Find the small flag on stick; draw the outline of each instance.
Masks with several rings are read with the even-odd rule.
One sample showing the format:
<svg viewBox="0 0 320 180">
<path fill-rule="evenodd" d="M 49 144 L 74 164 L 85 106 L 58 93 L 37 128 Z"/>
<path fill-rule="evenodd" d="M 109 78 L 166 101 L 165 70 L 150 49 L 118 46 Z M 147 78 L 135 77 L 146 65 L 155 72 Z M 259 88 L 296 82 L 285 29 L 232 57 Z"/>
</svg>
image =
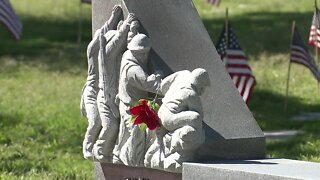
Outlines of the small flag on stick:
<svg viewBox="0 0 320 180">
<path fill-rule="evenodd" d="M 220 2 L 220 0 L 204 0 L 208 3 L 216 6 L 219 6 Z"/>
<path fill-rule="evenodd" d="M 82 3 L 86 3 L 91 4 L 91 0 L 81 0 Z"/>
<path fill-rule="evenodd" d="M 317 7 L 316 2 L 315 4 L 315 8 L 313 17 L 310 31 L 309 40 L 309 44 L 312 46 L 317 46 L 315 47 L 320 48 L 320 12 L 318 8 Z"/>
<path fill-rule="evenodd" d="M 9 1 L 7 0 L 0 0 L 0 23 L 4 24 L 10 32 L 11 32 L 15 39 L 19 40 L 21 38 L 22 32 L 22 24 L 20 21 L 20 20 L 14 11 Z"/>
<path fill-rule="evenodd" d="M 255 86 L 256 82 L 250 67 L 249 66 L 247 58 L 244 53 L 238 41 L 235 33 L 229 22 L 226 29 L 226 25 L 222 32 L 216 47 L 219 54 L 220 54 L 221 58 L 225 63 L 226 68 L 238 90 L 240 94 L 243 98 L 246 103 L 248 104 L 254 86 Z"/>
<path fill-rule="evenodd" d="M 294 28 L 292 43 L 291 48 L 291 53 L 290 62 L 297 63 L 305 66 L 310 69 L 313 74 L 318 81 L 319 83 L 320 79 L 320 73 L 315 62 L 315 61 L 309 53 L 307 47 L 305 46 L 301 37 L 296 26 Z"/>
</svg>

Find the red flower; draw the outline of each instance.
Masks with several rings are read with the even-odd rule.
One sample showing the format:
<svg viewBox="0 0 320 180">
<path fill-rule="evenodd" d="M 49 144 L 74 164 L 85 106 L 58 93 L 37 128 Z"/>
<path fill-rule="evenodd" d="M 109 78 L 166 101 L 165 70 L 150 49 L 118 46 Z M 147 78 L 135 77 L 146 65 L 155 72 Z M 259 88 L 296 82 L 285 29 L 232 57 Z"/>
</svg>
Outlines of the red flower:
<svg viewBox="0 0 320 180">
<path fill-rule="evenodd" d="M 144 98 L 141 102 L 142 104 L 138 106 L 136 106 L 130 109 L 130 111 L 135 117 L 133 124 L 137 125 L 140 124 L 145 123 L 150 130 L 153 130 L 160 126 L 159 121 L 160 120 L 156 112 L 150 107 L 145 99 Z"/>
</svg>

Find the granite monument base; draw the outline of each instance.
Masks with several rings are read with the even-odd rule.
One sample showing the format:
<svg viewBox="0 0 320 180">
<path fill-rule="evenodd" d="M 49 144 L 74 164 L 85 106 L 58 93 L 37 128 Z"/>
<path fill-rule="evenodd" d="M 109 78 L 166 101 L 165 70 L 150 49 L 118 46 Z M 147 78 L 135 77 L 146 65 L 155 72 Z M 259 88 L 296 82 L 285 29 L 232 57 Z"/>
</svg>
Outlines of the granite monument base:
<svg viewBox="0 0 320 180">
<path fill-rule="evenodd" d="M 96 174 L 96 179 L 101 180 L 181 180 L 183 176 L 179 173 L 171 173 L 163 171 L 153 169 L 136 167 L 130 167 L 123 165 L 116 164 L 100 163 L 96 162 L 95 164 Z"/>
<path fill-rule="evenodd" d="M 310 162 L 293 160 L 285 159 L 263 159 L 259 160 L 250 160 L 228 161 L 209 163 L 183 163 L 182 178 L 184 180 L 196 179 L 199 180 L 237 180 L 241 179 L 250 180 L 257 180 L 255 179 L 264 180 L 289 180 L 298 179 L 303 180 L 320 179 L 320 163 L 316 163 Z"/>
</svg>

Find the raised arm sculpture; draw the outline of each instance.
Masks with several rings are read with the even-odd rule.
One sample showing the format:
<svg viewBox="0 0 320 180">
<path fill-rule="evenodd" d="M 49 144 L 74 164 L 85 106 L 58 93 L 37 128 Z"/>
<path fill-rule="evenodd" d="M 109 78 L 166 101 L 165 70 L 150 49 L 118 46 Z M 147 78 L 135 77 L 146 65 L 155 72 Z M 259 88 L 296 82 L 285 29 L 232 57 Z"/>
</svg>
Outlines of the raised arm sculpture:
<svg viewBox="0 0 320 180">
<path fill-rule="evenodd" d="M 101 122 L 100 117 L 98 112 L 97 101 L 97 95 L 99 90 L 98 85 L 99 80 L 98 57 L 100 46 L 100 41 L 99 37 L 102 32 L 103 34 L 109 30 L 115 30 L 119 21 L 121 20 L 122 16 L 122 11 L 121 7 L 117 5 L 113 9 L 111 17 L 106 22 L 101 28 L 96 31 L 91 42 L 89 44 L 87 49 L 88 69 L 88 74 L 87 81 L 84 86 L 82 93 L 81 103 L 80 107 L 82 115 L 87 118 L 88 122 L 88 126 L 83 143 L 83 154 L 84 158 L 89 159 L 93 159 L 92 151 L 94 144 L 97 139 L 101 129 Z"/>
</svg>

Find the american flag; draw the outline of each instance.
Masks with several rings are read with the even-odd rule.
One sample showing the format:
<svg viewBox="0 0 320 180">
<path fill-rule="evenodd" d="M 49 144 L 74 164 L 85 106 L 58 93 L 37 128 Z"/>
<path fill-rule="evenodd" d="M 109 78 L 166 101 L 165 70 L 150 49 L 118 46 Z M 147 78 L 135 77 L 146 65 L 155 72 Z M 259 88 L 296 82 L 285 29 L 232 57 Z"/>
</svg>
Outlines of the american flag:
<svg viewBox="0 0 320 180">
<path fill-rule="evenodd" d="M 310 31 L 309 40 L 309 44 L 313 46 L 315 46 L 319 48 L 320 48 L 320 13 L 318 8 L 316 6 L 314 13 L 311 27 Z"/>
<path fill-rule="evenodd" d="M 254 86 L 255 86 L 256 82 L 250 67 L 249 66 L 247 58 L 242 50 L 238 41 L 235 33 L 229 22 L 228 26 L 228 30 L 226 33 L 226 28 L 225 26 L 221 34 L 218 42 L 216 46 L 217 50 L 225 64 L 226 68 L 238 90 L 240 94 L 248 105 L 250 98 L 251 94 Z M 228 40 L 228 44 L 227 42 L 226 38 Z"/>
<path fill-rule="evenodd" d="M 208 4 L 209 3 L 213 5 L 218 6 L 219 6 L 220 2 L 220 0 L 206 0 Z"/>
<path fill-rule="evenodd" d="M 0 23 L 4 24 L 10 32 L 11 32 L 15 39 L 20 39 L 22 34 L 22 24 L 13 9 L 9 1 L 7 0 L 0 0 Z"/>
<path fill-rule="evenodd" d="M 91 4 L 91 0 L 81 0 L 82 3 L 86 3 Z"/>
<path fill-rule="evenodd" d="M 306 46 L 305 46 L 301 37 L 296 26 L 294 28 L 292 43 L 291 50 L 291 54 L 290 61 L 296 63 L 303 65 L 310 69 L 313 74 L 318 81 L 320 81 L 320 73 L 314 60 L 311 55 L 310 55 Z"/>
</svg>

